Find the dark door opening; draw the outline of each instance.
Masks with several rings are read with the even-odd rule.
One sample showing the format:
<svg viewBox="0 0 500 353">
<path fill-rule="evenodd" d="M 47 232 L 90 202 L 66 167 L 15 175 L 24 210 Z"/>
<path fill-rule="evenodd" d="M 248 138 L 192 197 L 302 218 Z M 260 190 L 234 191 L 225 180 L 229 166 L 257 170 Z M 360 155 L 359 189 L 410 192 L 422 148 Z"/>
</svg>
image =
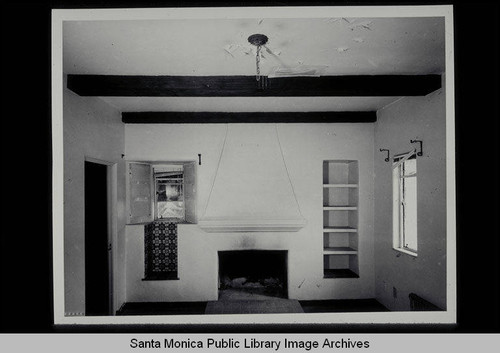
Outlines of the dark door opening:
<svg viewBox="0 0 500 353">
<path fill-rule="evenodd" d="M 109 278 L 108 239 L 108 231 L 107 166 L 102 164 L 85 161 L 85 276 L 85 314 L 89 316 L 101 316 L 110 314 L 110 302 L 109 297 L 110 293 Z"/>
<path fill-rule="evenodd" d="M 288 298 L 287 287 L 287 251 L 267 250 L 243 250 L 239 251 L 219 251 L 219 300 L 246 299 L 265 299 L 271 297 Z"/>
</svg>

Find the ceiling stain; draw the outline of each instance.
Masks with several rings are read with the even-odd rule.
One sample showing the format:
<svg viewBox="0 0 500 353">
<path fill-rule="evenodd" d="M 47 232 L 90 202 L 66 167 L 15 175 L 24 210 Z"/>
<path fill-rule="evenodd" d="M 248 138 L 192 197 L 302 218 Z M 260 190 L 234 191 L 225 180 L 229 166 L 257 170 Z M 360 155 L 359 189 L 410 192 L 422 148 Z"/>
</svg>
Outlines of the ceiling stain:
<svg viewBox="0 0 500 353">
<path fill-rule="evenodd" d="M 346 52 L 347 51 L 351 49 L 348 47 L 338 47 L 336 48 L 335 48 L 337 52 L 342 53 Z"/>
<path fill-rule="evenodd" d="M 340 20 L 342 19 L 338 18 L 329 18 L 325 20 L 327 21 L 327 22 L 331 24 L 333 24 L 339 21 Z"/>
<path fill-rule="evenodd" d="M 266 46 L 264 46 L 267 52 L 268 53 L 275 56 L 279 56 L 281 53 L 281 51 L 279 50 L 272 50 L 270 49 Z"/>
<path fill-rule="evenodd" d="M 233 54 L 233 53 L 236 49 L 238 47 L 233 44 L 229 44 L 223 47 L 224 51 L 232 57 L 234 58 L 235 57 Z"/>
<path fill-rule="evenodd" d="M 369 20 L 371 21 L 364 21 L 356 23 L 354 21 L 349 27 L 351 30 L 352 31 L 355 29 L 362 29 L 371 30 L 371 25 L 373 21 Z"/>
</svg>

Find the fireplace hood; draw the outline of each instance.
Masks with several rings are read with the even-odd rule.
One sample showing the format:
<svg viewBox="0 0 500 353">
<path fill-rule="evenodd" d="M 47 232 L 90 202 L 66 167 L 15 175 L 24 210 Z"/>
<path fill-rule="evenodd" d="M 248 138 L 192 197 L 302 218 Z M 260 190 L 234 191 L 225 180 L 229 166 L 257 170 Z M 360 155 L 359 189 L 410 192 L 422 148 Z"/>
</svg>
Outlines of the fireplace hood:
<svg viewBox="0 0 500 353">
<path fill-rule="evenodd" d="M 305 225 L 306 221 L 302 215 L 299 206 L 281 147 L 278 128 L 275 124 L 250 125 L 246 124 L 228 124 L 224 141 L 217 169 L 204 214 L 199 220 L 198 225 L 207 232 L 274 232 L 279 231 L 286 232 L 297 231 Z"/>
</svg>

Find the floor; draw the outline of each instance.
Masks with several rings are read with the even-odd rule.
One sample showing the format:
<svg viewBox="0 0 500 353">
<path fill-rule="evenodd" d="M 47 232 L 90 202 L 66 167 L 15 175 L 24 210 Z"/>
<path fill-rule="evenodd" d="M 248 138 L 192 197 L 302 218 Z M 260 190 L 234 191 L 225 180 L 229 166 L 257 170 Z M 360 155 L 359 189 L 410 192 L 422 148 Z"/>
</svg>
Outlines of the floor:
<svg viewBox="0 0 500 353">
<path fill-rule="evenodd" d="M 234 290 L 225 290 L 220 293 L 218 301 L 200 302 L 149 303 L 125 303 L 116 315 L 202 315 L 207 314 L 211 315 L 224 314 L 283 313 L 317 313 L 340 312 L 372 312 L 389 311 L 384 306 L 374 299 L 344 300 L 325 300 L 303 301 L 266 296 L 260 294 L 250 293 Z"/>
<path fill-rule="evenodd" d="M 148 303 L 140 302 L 128 302 L 123 304 L 121 308 L 117 311 L 116 315 L 204 315 L 207 302 L 146 302 Z"/>
<path fill-rule="evenodd" d="M 226 314 L 256 314 L 279 313 L 304 313 L 304 312 L 298 300 L 288 299 L 275 298 L 277 299 L 265 300 L 239 300 L 217 301 L 209 301 L 206 307 L 205 314 L 209 315 Z"/>
<path fill-rule="evenodd" d="M 229 289 L 219 290 L 219 295 L 218 300 L 223 302 L 227 301 L 242 300 L 266 300 L 287 299 L 276 295 L 272 294 L 271 295 L 267 294 L 259 288 L 254 289 L 256 290 L 250 289 L 240 290 L 231 288 Z"/>
<path fill-rule="evenodd" d="M 357 299 L 355 300 L 326 300 L 304 301 L 299 301 L 305 313 L 317 313 L 340 312 L 376 312 L 389 311 L 387 308 L 374 299 Z"/>
</svg>

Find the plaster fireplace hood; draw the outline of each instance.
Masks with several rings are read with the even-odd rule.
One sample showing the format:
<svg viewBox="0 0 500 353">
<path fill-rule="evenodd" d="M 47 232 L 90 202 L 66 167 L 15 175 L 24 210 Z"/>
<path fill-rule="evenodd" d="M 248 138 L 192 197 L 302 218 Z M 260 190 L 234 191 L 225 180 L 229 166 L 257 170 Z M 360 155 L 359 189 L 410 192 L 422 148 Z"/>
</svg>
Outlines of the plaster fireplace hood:
<svg viewBox="0 0 500 353">
<path fill-rule="evenodd" d="M 252 125 L 244 124 L 228 124 L 225 138 L 218 166 L 212 188 L 210 192 L 204 215 L 199 220 L 198 225 L 207 232 L 288 232 L 299 231 L 307 222 L 301 214 L 299 206 L 285 162 L 280 143 L 278 128 L 273 124 Z"/>
</svg>

